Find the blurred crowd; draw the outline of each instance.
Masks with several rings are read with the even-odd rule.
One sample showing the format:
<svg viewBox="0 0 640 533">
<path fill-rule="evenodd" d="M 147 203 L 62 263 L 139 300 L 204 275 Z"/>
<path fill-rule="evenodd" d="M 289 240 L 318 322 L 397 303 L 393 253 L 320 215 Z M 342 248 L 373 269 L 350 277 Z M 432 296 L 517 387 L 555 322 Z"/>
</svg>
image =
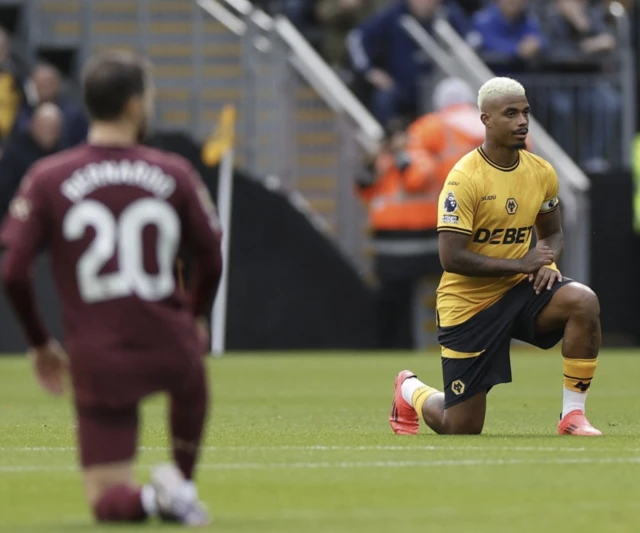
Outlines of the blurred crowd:
<svg viewBox="0 0 640 533">
<path fill-rule="evenodd" d="M 425 80 L 438 70 L 400 24 L 404 15 L 412 15 L 429 34 L 437 17 L 444 18 L 483 58 L 497 75 L 519 75 L 527 86 L 526 74 L 537 73 L 608 74 L 618 67 L 613 57 L 618 44 L 609 8 L 610 0 L 255 0 L 271 14 L 282 13 L 289 17 L 366 104 L 384 127 L 396 118 L 415 119 L 430 106 L 430 91 L 424 89 Z M 545 95 L 545 106 L 554 117 L 542 123 L 572 156 L 589 171 L 604 171 L 607 165 L 607 144 L 620 113 L 621 99 L 613 84 L 604 82 L 596 87 L 566 89 L 559 85 Z M 566 129 L 573 114 L 579 112 L 586 115 L 587 129 L 592 131 L 579 146 Z M 621 0 L 627 9 L 633 9 L 633 0 Z"/>
<path fill-rule="evenodd" d="M 86 138 L 88 125 L 83 109 L 76 99 L 68 97 L 65 93 L 60 73 L 52 66 L 44 63 L 36 65 L 30 72 L 24 72 L 13 59 L 9 35 L 0 27 L 0 221 L 4 218 L 9 203 L 28 168 L 40 158 L 80 143 Z"/>
<path fill-rule="evenodd" d="M 459 158 L 482 142 L 483 132 L 473 90 L 463 79 L 445 77 L 402 26 L 403 19 L 410 14 L 427 33 L 434 35 L 434 22 L 439 18 L 447 20 L 456 32 L 479 54 L 496 74 L 517 76 L 528 89 L 535 114 L 555 139 L 587 170 L 604 172 L 612 161 L 610 145 L 619 141 L 622 100 L 619 86 L 612 80 L 617 71 L 618 36 L 609 5 L 614 0 L 254 0 L 266 13 L 286 15 L 368 107 L 387 132 L 383 143 L 356 179 L 356 192 L 367 206 L 373 237 L 375 272 L 380 283 L 380 347 L 405 348 L 413 347 L 412 313 L 416 282 L 430 276 L 437 278 L 441 270 L 437 256 L 436 214 L 438 194 L 450 169 Z M 0 27 L 0 221 L 27 168 L 42 156 L 76 145 L 86 138 L 88 124 L 78 99 L 68 97 L 58 71 L 51 65 L 39 64 L 25 73 L 13 60 L 9 38 Z M 569 79 L 567 86 L 557 82 L 545 87 L 544 105 L 538 105 L 536 87 L 529 92 L 531 75 Z M 577 84 L 573 81 L 586 74 L 598 83 Z M 631 11 L 635 0 L 617 0 Z M 547 109 L 547 117 L 538 114 L 541 107 Z"/>
</svg>

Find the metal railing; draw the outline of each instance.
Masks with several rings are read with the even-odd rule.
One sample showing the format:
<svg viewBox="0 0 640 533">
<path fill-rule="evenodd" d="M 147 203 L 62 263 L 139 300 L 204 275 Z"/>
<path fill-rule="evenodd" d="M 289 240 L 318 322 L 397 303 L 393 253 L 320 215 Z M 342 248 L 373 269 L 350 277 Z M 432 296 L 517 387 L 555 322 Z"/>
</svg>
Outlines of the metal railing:
<svg viewBox="0 0 640 533">
<path fill-rule="evenodd" d="M 247 169 L 256 176 L 269 176 L 269 183 L 288 191 L 294 204 L 308 214 L 320 228 L 328 232 L 341 250 L 362 273 L 369 271 L 369 261 L 366 254 L 366 212 L 354 193 L 353 178 L 361 166 L 363 152 L 374 152 L 383 134 L 382 127 L 292 24 L 283 16 L 271 17 L 243 0 L 196 0 L 199 6 L 240 38 L 242 53 L 241 97 L 239 107 L 239 134 L 243 140 L 238 151 Z"/>
<path fill-rule="evenodd" d="M 626 166 L 625 160 L 628 156 L 627 143 L 620 141 L 624 136 L 622 110 L 622 88 L 617 75 L 605 79 L 600 73 L 561 75 L 555 74 L 535 73 L 518 75 L 518 79 L 526 87 L 528 97 L 537 118 L 558 144 L 563 149 L 586 170 L 595 172 L 609 165 Z"/>
<path fill-rule="evenodd" d="M 612 2 L 609 7 L 609 11 L 616 23 L 617 37 L 618 74 L 622 99 L 621 107 L 622 123 L 622 160 L 627 167 L 631 168 L 633 163 L 632 146 L 632 140 L 636 134 L 636 110 L 637 106 L 636 99 L 636 64 L 632 39 L 633 35 L 629 16 L 624 7 L 618 2 Z"/>
</svg>

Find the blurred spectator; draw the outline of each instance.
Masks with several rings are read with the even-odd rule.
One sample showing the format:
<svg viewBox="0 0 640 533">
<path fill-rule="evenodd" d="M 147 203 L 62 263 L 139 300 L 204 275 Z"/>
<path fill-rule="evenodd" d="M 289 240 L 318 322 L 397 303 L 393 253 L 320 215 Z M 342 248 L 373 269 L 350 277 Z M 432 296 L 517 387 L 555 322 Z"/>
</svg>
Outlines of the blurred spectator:
<svg viewBox="0 0 640 533">
<path fill-rule="evenodd" d="M 61 111 L 54 103 L 44 103 L 35 110 L 28 131 L 17 133 L 10 138 L 6 145 L 4 153 L 0 161 L 0 222 L 4 217 L 9 204 L 19 186 L 22 179 L 31 165 L 43 157 L 53 154 L 59 150 L 61 137 L 63 117 Z"/>
<path fill-rule="evenodd" d="M 321 47 L 323 33 L 316 15 L 318 0 L 281 0 L 281 5 L 280 12 L 292 22 L 315 48 L 319 50 Z"/>
<path fill-rule="evenodd" d="M 548 27 L 550 42 L 554 60 L 559 59 L 564 63 L 579 62 L 584 58 L 591 58 L 599 56 L 599 59 L 603 59 L 602 55 L 611 53 L 616 48 L 616 40 L 609 30 L 605 22 L 603 8 L 599 6 L 590 7 L 587 0 L 554 0 L 553 10 Z"/>
<path fill-rule="evenodd" d="M 433 159 L 435 165 L 434 178 L 438 188 L 442 187 L 450 171 L 461 157 L 478 147 L 484 142 L 485 130 L 480 118 L 480 112 L 476 103 L 476 94 L 464 80 L 457 78 L 447 78 L 438 83 L 434 90 L 433 99 L 435 111 L 420 118 L 409 127 L 409 147 L 412 152 L 418 150 L 425 152 Z"/>
<path fill-rule="evenodd" d="M 485 6 L 487 0 L 467 0 L 460 2 L 461 6 L 469 16 L 473 14 L 476 11 L 480 9 Z"/>
<path fill-rule="evenodd" d="M 621 105 L 620 95 L 604 77 L 597 85 L 572 90 L 568 89 L 554 89 L 551 94 L 551 108 L 555 114 L 554 123 L 550 125 L 552 133 L 569 152 L 577 154 L 583 167 L 589 172 L 601 172 L 607 170 L 608 164 L 605 159 L 606 149 L 609 142 L 614 139 Z M 553 55 L 551 60 L 562 63 L 563 69 L 575 70 L 584 69 L 601 72 L 604 62 L 616 47 L 616 39 L 609 31 L 605 21 L 605 12 L 601 6 L 590 7 L 587 0 L 555 0 L 552 14 L 549 21 L 549 34 Z M 570 140 L 576 136 L 580 144 L 575 151 L 571 145 Z M 574 134 L 571 126 L 576 124 L 579 135 Z M 581 116 L 575 115 L 577 110 Z"/>
<path fill-rule="evenodd" d="M 383 10 L 367 20 L 350 34 L 347 40 L 349 52 L 355 69 L 364 76 L 373 87 L 373 93 L 371 106 L 376 117 L 383 125 L 388 124 L 391 119 L 400 115 L 416 117 L 418 111 L 420 83 L 424 76 L 432 71 L 433 66 L 417 44 L 401 25 L 402 19 L 408 15 L 414 16 L 425 29 L 430 32 L 436 16 L 446 17 L 458 32 L 465 36 L 469 29 L 467 16 L 455 2 L 446 2 L 442 0 L 397 0 Z"/>
<path fill-rule="evenodd" d="M 32 104 L 26 103 L 21 108 L 16 121 L 16 128 L 18 132 L 28 131 L 34 108 L 43 103 L 55 103 L 60 109 L 64 118 L 61 143 L 62 148 L 74 146 L 86 140 L 88 128 L 88 123 L 82 107 L 73 100 L 62 94 L 60 76 L 58 72 L 53 66 L 42 64 L 35 68 L 28 82 L 32 93 Z"/>
<path fill-rule="evenodd" d="M 545 38 L 537 18 L 529 9 L 529 0 L 496 0 L 493 4 L 477 12 L 473 17 L 473 27 L 475 31 L 474 45 L 477 40 L 480 52 L 496 74 L 504 74 L 521 68 L 527 63 L 537 58 L 545 49 L 547 45 Z"/>
<path fill-rule="evenodd" d="M 386 138 L 379 152 L 369 166 L 356 179 L 357 192 L 368 208 L 370 227 L 373 233 L 374 269 L 379 283 L 378 304 L 378 317 L 379 347 L 383 349 L 410 349 L 414 347 L 413 324 L 413 298 L 416 285 L 424 276 L 441 273 L 437 250 L 437 202 L 440 188 L 433 178 L 434 164 L 424 152 L 408 150 L 406 131 L 400 121 L 392 121 Z"/>
<path fill-rule="evenodd" d="M 347 71 L 350 65 L 349 56 L 345 46 L 345 42 L 349 32 L 381 7 L 386 4 L 388 0 L 319 0 L 316 6 L 316 17 L 323 26 L 323 56 L 332 67 L 341 73 Z"/>
<path fill-rule="evenodd" d="M 8 35 L 0 26 L 0 149 L 2 148 L 13 128 L 22 98 L 21 84 L 13 64 L 10 58 L 10 44 Z"/>
</svg>

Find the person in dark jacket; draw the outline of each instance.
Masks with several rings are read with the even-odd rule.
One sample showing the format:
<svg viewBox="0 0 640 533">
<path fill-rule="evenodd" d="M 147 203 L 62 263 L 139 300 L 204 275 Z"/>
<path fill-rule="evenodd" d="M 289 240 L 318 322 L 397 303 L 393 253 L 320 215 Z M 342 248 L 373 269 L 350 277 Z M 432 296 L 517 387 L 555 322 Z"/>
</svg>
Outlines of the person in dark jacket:
<svg viewBox="0 0 640 533">
<path fill-rule="evenodd" d="M 496 74 L 503 75 L 528 69 L 530 62 L 540 57 L 548 45 L 538 19 L 531 8 L 531 2 L 527 0 L 497 0 L 485 8 L 475 13 L 473 17 L 473 35 L 472 39 L 488 64 Z"/>
<path fill-rule="evenodd" d="M 605 172 L 614 161 L 608 161 L 607 155 L 614 151 L 617 140 L 616 130 L 622 107 L 621 96 L 606 75 L 607 66 L 616 63 L 612 55 L 617 45 L 616 38 L 607 26 L 603 6 L 590 6 L 587 0 L 555 0 L 548 22 L 548 32 L 552 52 L 551 59 L 565 71 L 602 72 L 602 80 L 570 88 L 555 88 L 550 93 L 551 108 L 555 119 L 550 126 L 551 133 L 572 157 L 576 158 L 585 170 L 592 173 Z"/>
<path fill-rule="evenodd" d="M 23 178 L 30 166 L 40 159 L 58 151 L 61 137 L 63 117 L 61 111 L 55 104 L 47 103 L 36 108 L 28 131 L 20 132 L 13 135 L 7 143 L 2 157 L 0 161 L 0 222 L 4 219 L 9 205 Z"/>
<path fill-rule="evenodd" d="M 62 113 L 64 119 L 61 142 L 61 148 L 69 148 L 85 141 L 88 129 L 88 122 L 82 107 L 72 99 L 64 95 L 62 91 L 60 76 L 57 70 L 52 66 L 45 64 L 41 64 L 34 69 L 29 82 L 33 90 L 33 102 L 24 104 L 21 109 L 16 120 L 16 131 L 27 132 L 35 106 L 48 102 L 56 104 Z"/>
<path fill-rule="evenodd" d="M 10 39 L 8 34 L 0 25 L 0 151 L 10 135 L 13 129 L 20 106 L 24 98 L 22 87 L 23 81 L 18 72 L 11 55 Z"/>
<path fill-rule="evenodd" d="M 386 8 L 366 20 L 348 35 L 347 44 L 354 68 L 360 74 L 373 86 L 373 94 L 371 106 L 374 114 L 384 127 L 398 115 L 415 117 L 418 113 L 419 89 L 423 77 L 431 73 L 433 66 L 426 55 L 401 24 L 406 16 L 414 16 L 427 32 L 431 32 L 433 23 L 439 15 L 446 18 L 461 35 L 465 36 L 470 28 L 468 18 L 456 2 L 441 0 L 399 0 L 392 3 Z"/>
</svg>

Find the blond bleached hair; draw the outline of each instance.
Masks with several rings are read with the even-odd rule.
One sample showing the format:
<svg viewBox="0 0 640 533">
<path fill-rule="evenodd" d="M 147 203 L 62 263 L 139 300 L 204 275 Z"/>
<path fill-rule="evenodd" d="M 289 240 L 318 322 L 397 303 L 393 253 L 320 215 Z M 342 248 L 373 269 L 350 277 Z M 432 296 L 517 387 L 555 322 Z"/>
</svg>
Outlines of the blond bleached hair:
<svg viewBox="0 0 640 533">
<path fill-rule="evenodd" d="M 526 91 L 522 84 L 515 80 L 507 77 L 494 77 L 485 83 L 479 90 L 477 103 L 480 110 L 483 110 L 484 104 L 487 100 L 495 97 L 510 96 L 526 96 Z"/>
</svg>

